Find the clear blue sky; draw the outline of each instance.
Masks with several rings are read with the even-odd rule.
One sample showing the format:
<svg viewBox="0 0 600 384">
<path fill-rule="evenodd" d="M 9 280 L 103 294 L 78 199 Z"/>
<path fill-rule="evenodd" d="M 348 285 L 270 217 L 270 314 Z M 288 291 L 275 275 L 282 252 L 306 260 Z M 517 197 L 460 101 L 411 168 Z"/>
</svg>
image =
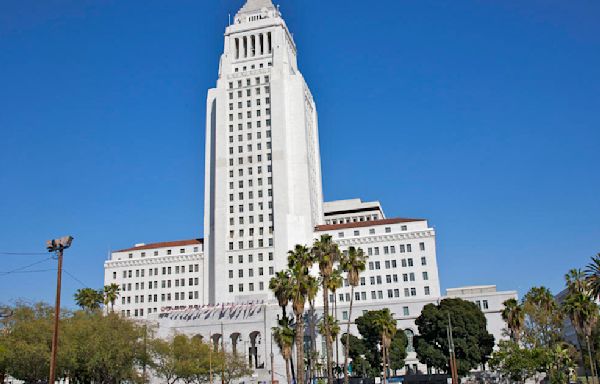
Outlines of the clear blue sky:
<svg viewBox="0 0 600 384">
<path fill-rule="evenodd" d="M 360 198 L 380 200 L 388 216 L 425 217 L 436 228 L 440 276 L 443 288 L 471 284 L 497 284 L 500 289 L 518 289 L 521 294 L 533 285 L 546 285 L 554 291 L 561 289 L 564 273 L 570 268 L 584 266 L 600 247 L 600 4 L 597 0 L 463 1 L 403 1 L 281 0 L 281 9 L 299 48 L 299 64 L 314 94 L 319 111 L 325 199 Z M 64 261 L 66 270 L 87 286 L 101 287 L 103 279 L 103 262 L 110 250 L 146 242 L 202 237 L 205 94 L 215 83 L 228 13 L 235 14 L 243 0 L 122 1 L 118 0 L 2 0 L 0 8 L 0 252 L 42 252 L 45 239 L 70 233 L 76 238 Z M 42 260 L 47 256 L 0 256 L 0 303 L 20 299 L 53 301 L 55 272 L 1 273 Z M 69 306 L 80 283 L 69 275 L 64 276 L 63 301 Z M 52 269 L 56 264 L 46 260 L 28 270 Z"/>
</svg>

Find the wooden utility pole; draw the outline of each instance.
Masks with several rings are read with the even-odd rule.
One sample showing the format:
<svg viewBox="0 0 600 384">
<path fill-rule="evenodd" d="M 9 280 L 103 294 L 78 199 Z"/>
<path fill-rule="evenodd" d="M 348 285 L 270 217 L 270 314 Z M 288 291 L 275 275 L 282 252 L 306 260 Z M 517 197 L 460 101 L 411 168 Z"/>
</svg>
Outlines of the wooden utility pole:
<svg viewBox="0 0 600 384">
<path fill-rule="evenodd" d="M 59 322 L 60 316 L 61 281 L 62 273 L 63 253 L 64 249 L 69 248 L 73 239 L 70 235 L 59 239 L 51 240 L 47 241 L 47 248 L 49 252 L 55 252 L 58 258 L 56 295 L 55 308 L 54 325 L 52 341 L 50 365 L 49 384 L 55 384 L 56 366 L 56 360 L 58 345 Z"/>
<path fill-rule="evenodd" d="M 453 338 L 452 326 L 451 322 L 450 313 L 448 313 L 448 320 L 447 335 L 449 347 L 449 358 L 450 368 L 452 380 L 452 384 L 458 384 L 458 380 L 457 365 L 455 354 L 455 348 Z"/>
</svg>

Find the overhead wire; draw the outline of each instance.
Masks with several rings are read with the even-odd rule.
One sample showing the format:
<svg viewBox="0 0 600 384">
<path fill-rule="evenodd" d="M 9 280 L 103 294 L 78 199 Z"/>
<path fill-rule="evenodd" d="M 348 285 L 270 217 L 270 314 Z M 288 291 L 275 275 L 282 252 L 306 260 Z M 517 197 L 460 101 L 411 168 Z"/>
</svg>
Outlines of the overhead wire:
<svg viewBox="0 0 600 384">
<path fill-rule="evenodd" d="M 19 272 L 36 265 L 40 264 L 49 260 L 53 259 L 53 257 L 52 256 L 47 258 L 18 268 L 12 270 L 6 271 L 0 271 L 0 276 L 2 276 L 10 274 Z"/>
</svg>

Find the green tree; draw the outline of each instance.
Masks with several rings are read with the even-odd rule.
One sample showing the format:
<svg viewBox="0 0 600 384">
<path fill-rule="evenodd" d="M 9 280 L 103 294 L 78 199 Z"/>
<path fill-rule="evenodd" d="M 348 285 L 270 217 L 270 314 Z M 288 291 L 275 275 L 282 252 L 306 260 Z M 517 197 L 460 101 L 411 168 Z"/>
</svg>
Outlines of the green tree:
<svg viewBox="0 0 600 384">
<path fill-rule="evenodd" d="M 527 380 L 534 377 L 537 373 L 543 371 L 547 360 L 547 356 L 546 351 L 540 348 L 523 348 L 516 342 L 512 340 L 503 340 L 499 342 L 498 350 L 494 352 L 489 362 L 491 368 L 497 371 L 506 379 L 510 382 L 523 383 Z"/>
<path fill-rule="evenodd" d="M 244 377 L 248 377 L 253 374 L 253 370 L 249 368 L 248 364 L 244 357 L 229 353 L 226 353 L 224 359 L 225 359 L 223 382 L 227 384 L 240 379 Z"/>
<path fill-rule="evenodd" d="M 307 297 L 310 286 L 315 284 L 311 281 L 315 278 L 310 275 L 309 271 L 313 264 L 312 255 L 307 247 L 300 245 L 296 245 L 296 247 L 288 253 L 288 265 L 290 269 L 290 295 L 292 306 L 296 321 L 295 329 L 296 341 L 295 339 L 297 359 L 296 360 L 296 374 L 297 382 L 304 383 L 305 373 L 304 354 L 305 356 L 304 345 L 304 310 Z"/>
<path fill-rule="evenodd" d="M 114 312 L 114 305 L 120 294 L 120 288 L 118 284 L 114 283 L 112 283 L 112 284 L 104 286 L 104 305 L 108 307 L 109 304 L 110 306 L 111 312 Z"/>
<path fill-rule="evenodd" d="M 522 329 L 524 321 L 524 314 L 523 309 L 516 299 L 512 298 L 503 302 L 504 308 L 502 311 L 501 315 L 507 326 L 511 340 L 518 344 L 519 342 Z"/>
<path fill-rule="evenodd" d="M 293 329 L 287 325 L 281 325 L 277 327 L 272 328 L 273 336 L 274 340 L 278 347 L 285 362 L 286 368 L 286 376 L 288 384 L 291 384 L 292 380 L 290 372 L 290 362 L 292 355 L 292 348 L 294 341 L 295 333 Z"/>
<path fill-rule="evenodd" d="M 395 335 L 397 330 L 396 327 L 396 321 L 393 317 L 388 308 L 384 308 L 383 310 L 378 311 L 377 315 L 374 320 L 374 325 L 379 333 L 381 342 L 380 343 L 382 358 L 383 384 L 386 384 L 388 364 L 388 351 L 390 347 L 392 339 Z"/>
<path fill-rule="evenodd" d="M 585 369 L 586 378 L 588 378 L 588 373 L 586 365 L 591 368 L 592 375 L 595 375 L 594 360 L 590 361 L 585 357 L 586 353 L 591 355 L 592 346 L 589 341 L 598 318 L 598 306 L 590 295 L 588 285 L 584 275 L 580 270 L 572 269 L 565 277 L 567 288 L 567 294 L 560 305 L 563 312 L 569 319 L 575 330 L 582 363 Z"/>
<path fill-rule="evenodd" d="M 591 262 L 587 266 L 585 271 L 586 279 L 588 283 L 590 291 L 595 300 L 596 299 L 600 298 L 600 252 L 595 256 L 593 256 Z"/>
<path fill-rule="evenodd" d="M 289 271 L 278 271 L 275 276 L 271 278 L 269 284 L 269 288 L 273 293 L 277 299 L 278 303 L 282 310 L 282 319 L 287 319 L 286 308 L 290 300 L 291 292 L 291 280 Z"/>
<path fill-rule="evenodd" d="M 487 361 L 492 351 L 494 344 L 494 337 L 487 332 L 485 317 L 479 308 L 474 303 L 460 299 L 444 299 L 438 305 L 432 304 L 426 305 L 415 322 L 418 327 L 419 334 L 416 338 L 416 350 L 419 360 L 424 364 L 449 372 L 449 348 L 447 334 L 449 316 L 452 322 L 454 342 L 459 375 L 466 375 L 470 370 Z"/>
<path fill-rule="evenodd" d="M 93 311 L 99 309 L 104 301 L 104 293 L 90 288 L 83 288 L 77 290 L 74 296 L 75 301 L 80 308 L 90 311 Z"/>
<path fill-rule="evenodd" d="M 165 380 L 166 384 L 173 384 L 179 379 L 177 362 L 178 360 L 176 348 L 174 341 L 170 341 L 159 339 L 153 339 L 149 344 L 152 361 L 151 365 L 156 376 Z"/>
<path fill-rule="evenodd" d="M 407 349 L 408 341 L 405 332 L 399 329 L 395 334 L 391 341 L 391 345 L 389 351 L 389 359 L 390 369 L 395 371 L 404 368 L 405 364 L 405 360 L 407 356 Z"/>
<path fill-rule="evenodd" d="M 347 339 L 345 345 L 350 346 L 348 338 L 350 334 L 350 327 L 352 320 L 352 312 L 354 293 L 354 288 L 360 283 L 360 273 L 366 269 L 366 261 L 367 257 L 364 253 L 361 248 L 349 247 L 347 254 L 344 254 L 340 261 L 340 265 L 343 271 L 347 272 L 347 277 L 351 290 L 349 312 L 346 334 Z M 348 384 L 349 379 L 348 374 L 348 367 L 349 347 L 345 348 L 344 371 L 344 384 Z"/>
<path fill-rule="evenodd" d="M 331 292 L 333 296 L 333 307 L 331 313 L 335 320 L 337 321 L 337 290 L 342 287 L 343 283 L 343 279 L 341 271 L 339 268 L 336 268 L 331 275 L 328 284 L 328 288 Z M 336 335 L 333 339 L 335 341 L 336 361 L 336 371 L 340 370 L 339 363 L 339 357 L 338 336 L 340 335 Z"/>
<path fill-rule="evenodd" d="M 326 318 L 329 316 L 329 290 L 330 280 L 334 272 L 334 264 L 340 262 L 340 251 L 337 244 L 335 243 L 330 235 L 322 235 L 319 239 L 315 241 L 311 250 L 313 258 L 319 267 L 321 286 L 323 297 L 323 317 Z M 333 372 L 332 368 L 333 356 L 333 341 L 331 335 L 331 331 L 329 328 L 330 321 L 323 321 L 323 329 L 326 342 L 326 366 L 328 382 L 333 384 Z"/>
<path fill-rule="evenodd" d="M 522 341 L 526 347 L 533 348 L 547 348 L 552 349 L 562 338 L 563 315 L 550 291 L 545 287 L 532 287 L 523 298 L 523 308 L 525 320 L 523 326 Z"/>
</svg>

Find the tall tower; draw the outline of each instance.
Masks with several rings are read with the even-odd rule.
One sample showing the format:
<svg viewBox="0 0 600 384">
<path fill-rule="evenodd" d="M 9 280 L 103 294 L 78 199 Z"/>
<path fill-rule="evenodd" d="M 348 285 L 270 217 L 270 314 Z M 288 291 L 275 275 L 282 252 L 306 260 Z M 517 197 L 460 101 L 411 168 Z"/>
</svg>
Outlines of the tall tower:
<svg viewBox="0 0 600 384">
<path fill-rule="evenodd" d="M 236 302 L 270 298 L 268 283 L 275 272 L 284 268 L 287 263 L 287 251 L 297 244 L 310 244 L 316 226 L 323 218 L 321 173 L 316 106 L 311 93 L 297 65 L 296 45 L 279 11 L 270 0 L 248 0 L 235 16 L 234 23 L 226 28 L 224 50 L 220 60 L 219 73 L 216 87 L 209 90 L 207 99 L 205 201 L 205 248 L 209 279 L 205 283 L 209 303 Z"/>
</svg>

